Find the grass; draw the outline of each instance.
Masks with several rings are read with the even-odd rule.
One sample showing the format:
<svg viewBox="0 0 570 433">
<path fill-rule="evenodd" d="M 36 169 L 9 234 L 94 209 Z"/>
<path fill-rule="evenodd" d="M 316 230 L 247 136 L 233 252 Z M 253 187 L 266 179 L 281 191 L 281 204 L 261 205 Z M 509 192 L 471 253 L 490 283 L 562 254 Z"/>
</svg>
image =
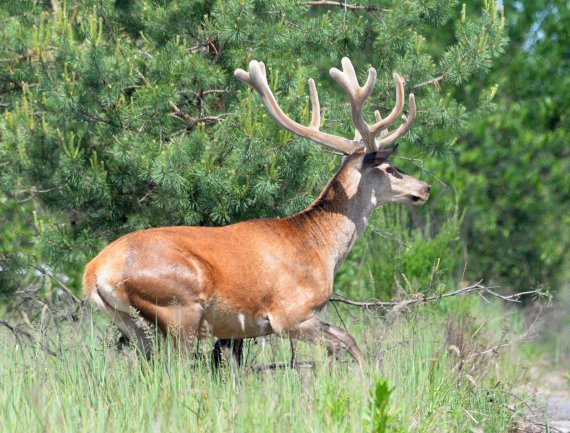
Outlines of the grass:
<svg viewBox="0 0 570 433">
<path fill-rule="evenodd" d="M 473 299 L 454 299 L 444 304 L 425 306 L 404 314 L 384 317 L 349 309 L 341 310 L 341 316 L 365 352 L 367 363 L 362 369 L 351 363 L 329 363 L 322 348 L 298 342 L 299 359 L 314 359 L 318 366 L 313 369 L 286 369 L 261 373 L 238 370 L 230 364 L 218 374 L 212 371 L 209 361 L 210 342 L 202 342 L 194 358 L 182 356 L 168 344 L 161 344 L 152 362 L 146 362 L 130 349 L 119 352 L 114 348 L 115 330 L 97 314 L 87 314 L 76 322 L 61 322 L 47 331 L 58 356 L 50 356 L 39 348 L 20 345 L 9 332 L 0 331 L 0 378 L 0 432 L 7 432 L 236 432 L 467 432 L 477 429 L 487 432 L 506 432 L 511 428 L 515 414 L 507 408 L 510 398 L 509 392 L 523 374 L 513 346 L 498 354 L 467 357 L 505 337 L 505 322 L 520 328 L 518 313 L 504 314 L 495 306 L 483 306 Z M 249 343 L 249 362 L 260 363 L 289 359 L 289 341 L 270 338 Z M 330 307 L 327 320 L 339 324 L 340 319 Z M 471 319 L 467 311 L 479 316 Z"/>
</svg>

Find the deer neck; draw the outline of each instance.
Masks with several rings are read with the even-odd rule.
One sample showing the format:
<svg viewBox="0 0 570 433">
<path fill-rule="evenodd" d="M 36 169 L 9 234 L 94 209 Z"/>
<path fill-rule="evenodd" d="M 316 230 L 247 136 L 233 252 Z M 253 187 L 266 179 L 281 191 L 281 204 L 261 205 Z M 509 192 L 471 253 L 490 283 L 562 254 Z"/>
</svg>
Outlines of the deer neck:
<svg viewBox="0 0 570 433">
<path fill-rule="evenodd" d="M 340 170 L 329 181 L 323 191 L 315 202 L 305 210 L 289 218 L 290 223 L 299 228 L 299 238 L 305 247 L 311 248 L 320 255 L 324 265 L 328 264 L 334 275 L 360 235 L 366 228 L 370 214 L 376 206 L 375 198 L 372 188 L 364 181 L 359 166 L 362 161 L 357 158 L 349 157 L 343 164 Z"/>
</svg>

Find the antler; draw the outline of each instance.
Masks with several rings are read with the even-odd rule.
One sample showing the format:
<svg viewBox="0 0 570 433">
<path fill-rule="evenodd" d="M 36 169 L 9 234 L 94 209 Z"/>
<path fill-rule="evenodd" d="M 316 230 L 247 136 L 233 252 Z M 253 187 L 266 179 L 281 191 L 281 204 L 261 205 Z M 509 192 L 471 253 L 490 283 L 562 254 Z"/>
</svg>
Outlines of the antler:
<svg viewBox="0 0 570 433">
<path fill-rule="evenodd" d="M 249 73 L 241 69 L 236 69 L 235 74 L 236 78 L 250 85 L 260 96 L 267 110 L 280 126 L 302 137 L 307 138 L 324 146 L 341 152 L 348 155 L 364 144 L 369 152 L 373 152 L 390 144 L 403 135 L 411 128 L 415 119 L 416 108 L 413 94 L 409 94 L 409 117 L 402 116 L 402 123 L 398 129 L 390 133 L 386 129 L 394 123 L 402 112 L 404 104 L 404 88 L 403 81 L 398 75 L 394 74 L 396 85 L 396 103 L 391 113 L 383 120 L 378 111 L 375 112 L 376 123 L 372 125 L 367 124 L 363 116 L 363 105 L 373 90 L 376 80 L 376 72 L 375 68 L 370 68 L 368 78 L 364 86 L 360 88 L 353 66 L 349 59 L 345 57 L 342 61 L 343 72 L 333 67 L 329 73 L 344 88 L 348 95 L 351 103 L 353 122 L 357 131 L 353 140 L 319 131 L 321 120 L 319 100 L 314 80 L 310 79 L 309 84 L 312 107 L 311 121 L 309 126 L 302 125 L 294 121 L 283 112 L 276 101 L 268 83 L 264 63 L 253 60 L 249 65 Z"/>
<path fill-rule="evenodd" d="M 403 135 L 411 128 L 415 119 L 416 110 L 414 94 L 409 94 L 409 117 L 402 116 L 402 123 L 398 129 L 391 133 L 386 132 L 387 128 L 397 120 L 398 116 L 402 113 L 404 105 L 404 87 L 403 80 L 398 74 L 394 74 L 394 79 L 396 83 L 396 103 L 391 113 L 383 120 L 378 111 L 375 112 L 376 123 L 370 126 L 363 118 L 363 107 L 364 103 L 371 93 L 375 84 L 377 74 L 375 68 L 370 68 L 367 80 L 363 87 L 359 85 L 354 68 L 350 60 L 346 57 L 341 60 L 343 71 L 333 67 L 330 71 L 331 76 L 344 88 L 350 99 L 353 121 L 358 133 L 355 138 L 359 135 L 370 153 L 390 144 Z"/>
<path fill-rule="evenodd" d="M 276 101 L 268 83 L 264 63 L 253 60 L 249 65 L 249 73 L 241 69 L 236 69 L 234 75 L 240 80 L 251 86 L 260 96 L 264 105 L 270 114 L 280 126 L 300 136 L 314 141 L 326 147 L 348 154 L 352 153 L 356 148 L 361 147 L 361 143 L 358 141 L 332 135 L 319 130 L 321 119 L 319 100 L 314 80 L 309 79 L 310 94 L 312 106 L 312 112 L 310 126 L 305 126 L 298 123 L 289 118 L 281 109 Z"/>
</svg>

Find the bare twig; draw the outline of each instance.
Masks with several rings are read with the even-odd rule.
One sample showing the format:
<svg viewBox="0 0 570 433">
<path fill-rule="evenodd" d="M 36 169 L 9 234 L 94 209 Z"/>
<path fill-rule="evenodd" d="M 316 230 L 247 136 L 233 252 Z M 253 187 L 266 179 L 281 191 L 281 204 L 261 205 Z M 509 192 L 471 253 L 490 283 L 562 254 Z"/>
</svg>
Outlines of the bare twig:
<svg viewBox="0 0 570 433">
<path fill-rule="evenodd" d="M 175 111 L 169 115 L 181 121 L 185 124 L 185 129 L 190 130 L 194 128 L 197 124 L 202 123 L 209 125 L 223 121 L 225 117 L 229 115 L 229 113 L 223 113 L 217 116 L 192 117 L 185 113 L 180 110 L 176 104 L 172 103 L 171 105 L 174 110 Z"/>
<path fill-rule="evenodd" d="M 253 365 L 247 368 L 249 370 L 253 372 L 259 372 L 289 368 L 315 368 L 316 365 L 314 361 L 295 361 L 292 366 L 291 362 L 277 362 L 268 364 L 258 365 Z"/>
<path fill-rule="evenodd" d="M 548 431 L 552 433 L 563 433 L 563 431 L 553 426 L 549 423 L 548 425 L 545 423 L 539 422 L 532 419 L 535 415 L 531 416 L 525 415 L 520 413 L 517 409 L 506 404 L 503 404 L 504 407 L 514 413 L 518 413 L 525 422 L 531 425 L 539 428 L 543 431 L 547 431 L 542 429 L 548 427 Z M 544 413 L 539 415 L 544 416 Z"/>
<path fill-rule="evenodd" d="M 475 424 L 479 424 L 479 421 L 476 420 L 470 412 L 465 409 L 466 408 L 461 407 L 461 408 L 469 417 Z"/>
<path fill-rule="evenodd" d="M 355 4 L 347 4 L 346 2 L 342 2 L 325 0 L 320 0 L 318 1 L 309 1 L 305 2 L 305 5 L 314 6 L 336 6 L 341 7 L 346 10 L 346 9 L 357 10 L 376 11 L 389 12 L 391 9 L 382 8 L 375 6 L 371 6 Z"/>
<path fill-rule="evenodd" d="M 97 115 L 92 114 L 86 111 L 82 108 L 79 108 L 77 111 L 83 118 L 85 120 L 88 122 L 93 123 L 99 122 L 112 126 L 116 127 L 119 126 L 112 122 Z"/>
<path fill-rule="evenodd" d="M 406 242 L 403 241 L 399 238 L 390 234 L 390 232 L 379 229 L 375 226 L 373 225 L 369 225 L 370 232 L 371 231 L 376 235 L 377 235 L 382 238 L 395 243 L 401 246 L 405 247 L 407 246 Z"/>
<path fill-rule="evenodd" d="M 140 71 L 138 68 L 134 70 L 135 71 L 139 77 L 143 82 L 146 86 L 150 86 L 150 84 L 146 78 Z"/>
<path fill-rule="evenodd" d="M 4 320 L 0 320 L 0 324 L 10 330 L 18 340 L 20 335 L 25 337 L 37 345 L 48 354 L 52 356 L 56 356 L 56 353 L 50 349 L 45 345 L 36 339 L 33 335 L 26 331 L 16 326 L 12 326 L 11 324 Z"/>
<path fill-rule="evenodd" d="M 19 190 L 13 192 L 3 191 L 5 195 L 19 204 L 22 204 L 35 198 L 35 194 L 49 193 L 50 192 L 61 189 L 60 187 L 56 187 L 48 189 L 43 189 L 45 190 L 34 188 L 36 187 L 30 187 L 32 188 Z M 17 196 L 24 193 L 29 194 L 27 197 L 21 198 L 17 198 Z"/>
<path fill-rule="evenodd" d="M 413 88 L 418 88 L 426 86 L 432 84 L 434 84 L 439 91 L 440 86 L 439 83 L 439 82 L 444 79 L 444 75 L 443 74 L 430 80 L 419 83 L 413 86 Z"/>
<path fill-rule="evenodd" d="M 338 295 L 332 295 L 328 300 L 332 302 L 339 302 L 362 308 L 401 308 L 416 304 L 436 301 L 445 298 L 472 293 L 487 294 L 491 296 L 496 297 L 509 302 L 521 302 L 520 298 L 524 296 L 534 295 L 539 296 L 546 296 L 546 294 L 538 290 L 534 290 L 516 293 L 508 296 L 498 294 L 492 290 L 496 286 L 483 286 L 480 281 L 476 284 L 439 295 L 434 295 L 427 297 L 421 293 L 415 294 L 411 299 L 383 301 L 378 300 L 364 301 L 357 301 Z"/>
<path fill-rule="evenodd" d="M 393 158 L 400 159 L 411 162 L 411 163 L 417 167 L 424 173 L 430 177 L 432 177 L 441 185 L 445 188 L 449 187 L 446 183 L 435 175 L 433 171 L 428 170 L 424 167 L 423 160 L 418 158 L 411 158 L 395 155 L 394 154 Z"/>
<path fill-rule="evenodd" d="M 43 275 L 47 276 L 51 279 L 76 303 L 81 303 L 81 300 L 60 280 L 48 270 L 40 266 L 29 263 L 29 265 L 35 269 Z"/>
<path fill-rule="evenodd" d="M 16 191 L 15 190 L 15 194 L 32 193 L 46 193 L 51 192 L 56 190 L 60 190 L 63 188 L 59 187 L 55 187 L 46 189 L 40 189 L 35 187 L 31 187 L 29 188 Z"/>
<path fill-rule="evenodd" d="M 524 331 L 525 332 L 516 339 L 500 343 L 494 346 L 478 352 L 471 353 L 463 359 L 461 360 L 461 364 L 464 364 L 469 361 L 477 357 L 498 352 L 500 349 L 525 341 L 529 336 L 535 329 L 538 323 L 539 317 L 540 319 L 540 314 L 537 314 L 535 318 L 528 328 Z M 504 299 L 511 301 L 510 297 L 499 296 L 499 298 Z M 541 293 L 537 291 L 527 292 L 530 293 Z M 520 302 L 519 300 L 514 302 Z"/>
<path fill-rule="evenodd" d="M 192 53 L 201 52 L 207 52 L 208 50 L 208 43 L 204 43 L 202 44 L 198 44 L 188 48 L 188 51 Z"/>
<path fill-rule="evenodd" d="M 510 302 L 521 302 L 519 299 L 522 297 L 530 295 L 546 296 L 545 293 L 538 290 L 535 290 L 520 292 L 507 296 L 501 295 L 487 288 L 485 292 L 491 295 Z"/>
<path fill-rule="evenodd" d="M 203 97 L 209 94 L 221 94 L 228 93 L 228 91 L 224 89 L 208 89 L 206 90 L 201 90 L 197 92 L 191 91 L 191 92 L 194 96 L 196 98 L 201 102 L 203 101 Z"/>
</svg>

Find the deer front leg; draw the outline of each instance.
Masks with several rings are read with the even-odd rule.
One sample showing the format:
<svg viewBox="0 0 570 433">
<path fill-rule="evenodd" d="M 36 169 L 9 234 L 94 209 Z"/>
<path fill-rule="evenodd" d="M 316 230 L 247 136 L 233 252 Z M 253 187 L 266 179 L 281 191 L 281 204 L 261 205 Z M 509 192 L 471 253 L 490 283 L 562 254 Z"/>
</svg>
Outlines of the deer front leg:
<svg viewBox="0 0 570 433">
<path fill-rule="evenodd" d="M 238 367 L 241 367 L 243 360 L 243 339 L 219 339 L 215 341 L 215 345 L 212 356 L 213 363 L 215 368 L 219 368 L 221 363 L 222 357 L 222 351 L 227 351 L 231 350 L 233 358 L 236 363 Z"/>
<path fill-rule="evenodd" d="M 342 329 L 323 322 L 315 318 L 311 318 L 299 324 L 292 330 L 288 330 L 288 335 L 293 338 L 301 339 L 313 342 L 317 342 L 324 341 L 327 347 L 329 354 L 335 356 L 343 349 L 347 351 L 359 364 L 363 364 L 364 358 L 353 337 L 347 332 Z"/>
</svg>

